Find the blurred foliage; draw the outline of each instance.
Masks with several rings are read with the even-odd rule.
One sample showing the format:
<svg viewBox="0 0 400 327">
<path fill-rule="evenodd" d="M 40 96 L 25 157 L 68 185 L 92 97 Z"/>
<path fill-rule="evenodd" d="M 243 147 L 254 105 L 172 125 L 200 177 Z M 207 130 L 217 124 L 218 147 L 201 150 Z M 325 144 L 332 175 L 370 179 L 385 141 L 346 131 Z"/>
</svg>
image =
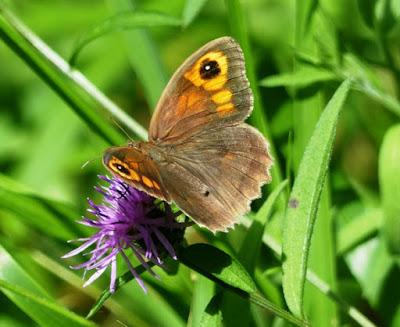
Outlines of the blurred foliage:
<svg viewBox="0 0 400 327">
<path fill-rule="evenodd" d="M 70 58 L 82 36 L 117 13 L 132 10 L 161 13 L 175 18 L 185 26 L 160 26 L 108 33 L 86 45 L 77 59 L 76 67 L 103 92 L 143 126 L 147 128 L 156 101 L 168 79 L 185 58 L 207 41 L 225 35 L 240 34 L 244 25 L 254 72 L 253 89 L 259 94 L 258 117 L 266 117 L 266 127 L 275 150 L 276 164 L 293 185 L 303 153 L 323 109 L 342 80 L 352 78 L 352 88 L 339 119 L 329 171 L 322 195 L 311 244 L 309 266 L 341 299 L 338 306 L 331 294 L 325 294 L 307 282 L 305 290 L 305 314 L 314 326 L 357 326 L 344 302 L 358 309 L 377 326 L 400 326 L 399 198 L 400 172 L 395 158 L 399 158 L 400 134 L 390 126 L 400 123 L 400 0 L 240 0 L 243 22 L 227 14 L 231 1 L 137 0 L 76 1 L 58 0 L 6 0 L 10 10 L 25 24 L 66 60 Z M 29 276 L 30 291 L 47 293 L 46 315 L 63 306 L 80 315 L 86 315 L 102 287 L 107 287 L 107 279 L 103 278 L 87 289 L 82 289 L 78 275 L 68 270 L 68 263 L 58 259 L 72 247 L 64 241 L 88 231 L 72 224 L 85 210 L 87 197 L 98 198 L 93 189 L 97 174 L 104 173 L 100 158 L 108 144 L 96 134 L 4 43 L 0 43 L 0 272 L 8 263 L 23 276 Z M 239 300 L 232 302 L 206 279 L 183 265 L 174 273 L 168 274 L 160 270 L 161 282 L 143 274 L 150 291 L 146 297 L 135 283 L 129 283 L 110 299 L 93 319 L 102 326 L 183 326 L 218 325 L 222 317 L 228 326 L 241 326 L 242 321 L 251 326 L 287 326 L 286 322 L 252 305 L 245 309 Z M 262 245 L 254 246 L 259 252 L 251 272 L 263 296 L 284 309 L 281 262 L 279 254 L 284 207 L 279 205 L 267 224 Z M 242 225 L 227 235 L 210 236 L 206 231 L 191 228 L 185 237 L 188 243 L 209 242 L 235 257 L 243 256 L 242 244 L 247 231 Z M 11 300 L 10 285 L 0 284 L 4 292 L 0 293 L 0 326 L 25 326 L 34 324 L 27 306 Z M 253 205 L 254 213 L 263 204 L 269 191 Z M 208 316 L 207 305 L 218 313 L 217 318 Z M 112 116 L 97 112 L 115 126 Z M 82 323 L 75 315 L 70 321 L 78 325 Z M 260 120 L 252 119 L 252 123 L 262 129 Z M 233 310 L 242 315 L 235 321 Z M 236 303 L 229 310 L 227 303 Z"/>
</svg>

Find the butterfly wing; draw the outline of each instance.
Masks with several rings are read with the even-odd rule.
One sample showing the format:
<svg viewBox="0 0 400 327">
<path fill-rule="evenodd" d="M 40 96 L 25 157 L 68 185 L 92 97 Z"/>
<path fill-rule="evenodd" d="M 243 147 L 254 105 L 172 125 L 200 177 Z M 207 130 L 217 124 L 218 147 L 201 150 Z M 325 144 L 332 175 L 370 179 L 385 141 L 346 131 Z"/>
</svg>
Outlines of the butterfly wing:
<svg viewBox="0 0 400 327">
<path fill-rule="evenodd" d="M 160 175 L 157 163 L 149 156 L 148 151 L 142 150 L 139 144 L 135 146 L 115 147 L 108 148 L 103 156 L 103 162 L 105 166 L 111 173 L 119 178 L 122 178 L 125 182 L 139 190 L 143 191 L 153 196 L 170 202 L 170 197 L 167 190 L 163 186 L 163 182 Z"/>
<path fill-rule="evenodd" d="M 251 201 L 260 196 L 260 186 L 270 180 L 269 170 L 272 164 L 272 160 L 268 153 L 268 146 L 263 136 L 256 130 L 245 123 L 234 126 L 230 126 L 223 129 L 206 130 L 187 142 L 175 148 L 173 156 L 173 163 L 165 166 L 161 166 L 161 172 L 164 183 L 173 201 L 198 224 L 206 227 L 212 231 L 225 231 L 236 223 L 241 216 L 249 210 Z"/>
<path fill-rule="evenodd" d="M 231 125 L 243 121 L 250 113 L 252 109 L 253 98 L 245 72 L 244 58 L 240 46 L 231 37 L 223 37 L 210 42 L 201 48 L 187 59 L 175 73 L 164 91 L 150 123 L 149 136 L 151 141 L 166 143 L 173 143 L 182 142 L 189 137 L 200 132 L 205 128 L 212 128 L 216 126 Z"/>
</svg>

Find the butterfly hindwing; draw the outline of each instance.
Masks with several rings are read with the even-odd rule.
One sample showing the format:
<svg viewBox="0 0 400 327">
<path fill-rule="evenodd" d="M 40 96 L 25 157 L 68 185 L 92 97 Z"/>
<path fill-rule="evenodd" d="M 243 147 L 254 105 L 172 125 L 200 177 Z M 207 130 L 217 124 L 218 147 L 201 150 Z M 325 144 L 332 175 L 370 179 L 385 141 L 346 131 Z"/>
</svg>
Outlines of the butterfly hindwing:
<svg viewBox="0 0 400 327">
<path fill-rule="evenodd" d="M 211 130 L 176 148 L 173 160 L 173 165 L 161 166 L 161 172 L 164 184 L 169 191 L 172 199 L 177 203 L 179 207 L 199 224 L 204 226 L 213 231 L 225 230 L 234 225 L 243 214 L 248 211 L 252 200 L 260 196 L 260 186 L 270 180 L 269 170 L 273 161 L 268 153 L 268 147 L 266 141 L 260 133 L 246 124 L 241 124 L 236 126 L 227 127 L 221 130 L 216 129 Z"/>
</svg>

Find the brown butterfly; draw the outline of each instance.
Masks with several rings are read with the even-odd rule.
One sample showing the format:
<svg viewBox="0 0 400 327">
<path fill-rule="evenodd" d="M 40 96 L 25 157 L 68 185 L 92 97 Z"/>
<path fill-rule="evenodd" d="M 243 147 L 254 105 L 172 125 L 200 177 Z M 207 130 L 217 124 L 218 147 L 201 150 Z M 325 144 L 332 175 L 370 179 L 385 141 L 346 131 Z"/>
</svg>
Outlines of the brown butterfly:
<svg viewBox="0 0 400 327">
<path fill-rule="evenodd" d="M 196 223 L 213 231 L 225 231 L 236 223 L 240 217 L 250 209 L 250 201 L 260 196 L 261 185 L 271 180 L 269 170 L 272 164 L 266 140 L 257 130 L 243 122 L 251 113 L 253 105 L 253 96 L 246 77 L 243 53 L 236 41 L 229 37 L 222 37 L 208 43 L 190 56 L 174 74 L 163 93 L 150 123 L 148 142 L 133 142 L 127 146 L 110 148 L 105 151 L 103 161 L 108 170 L 132 186 L 153 196 L 169 202 L 174 201 L 184 213 L 191 217 Z"/>
</svg>

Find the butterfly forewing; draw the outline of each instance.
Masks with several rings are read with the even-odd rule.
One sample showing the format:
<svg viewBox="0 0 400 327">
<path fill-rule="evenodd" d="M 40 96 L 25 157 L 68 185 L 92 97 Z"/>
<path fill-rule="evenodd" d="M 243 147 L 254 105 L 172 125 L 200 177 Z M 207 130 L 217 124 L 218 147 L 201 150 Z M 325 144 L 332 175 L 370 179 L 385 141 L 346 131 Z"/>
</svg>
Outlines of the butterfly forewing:
<svg viewBox="0 0 400 327">
<path fill-rule="evenodd" d="M 155 197 L 165 200 L 170 201 L 170 198 L 166 189 L 162 185 L 158 164 L 148 155 L 147 151 L 142 150 L 138 144 L 137 146 L 115 147 L 109 148 L 105 153 L 103 157 L 103 163 L 113 174 L 121 178 L 130 185 Z"/>
<path fill-rule="evenodd" d="M 172 143 L 182 142 L 187 138 L 201 132 L 206 128 L 229 125 L 242 121 L 249 115 L 252 108 L 252 94 L 246 77 L 243 53 L 236 41 L 228 37 L 223 37 L 207 44 L 187 59 L 174 75 L 165 90 L 152 118 L 149 131 L 150 139 L 157 142 Z"/>
</svg>

